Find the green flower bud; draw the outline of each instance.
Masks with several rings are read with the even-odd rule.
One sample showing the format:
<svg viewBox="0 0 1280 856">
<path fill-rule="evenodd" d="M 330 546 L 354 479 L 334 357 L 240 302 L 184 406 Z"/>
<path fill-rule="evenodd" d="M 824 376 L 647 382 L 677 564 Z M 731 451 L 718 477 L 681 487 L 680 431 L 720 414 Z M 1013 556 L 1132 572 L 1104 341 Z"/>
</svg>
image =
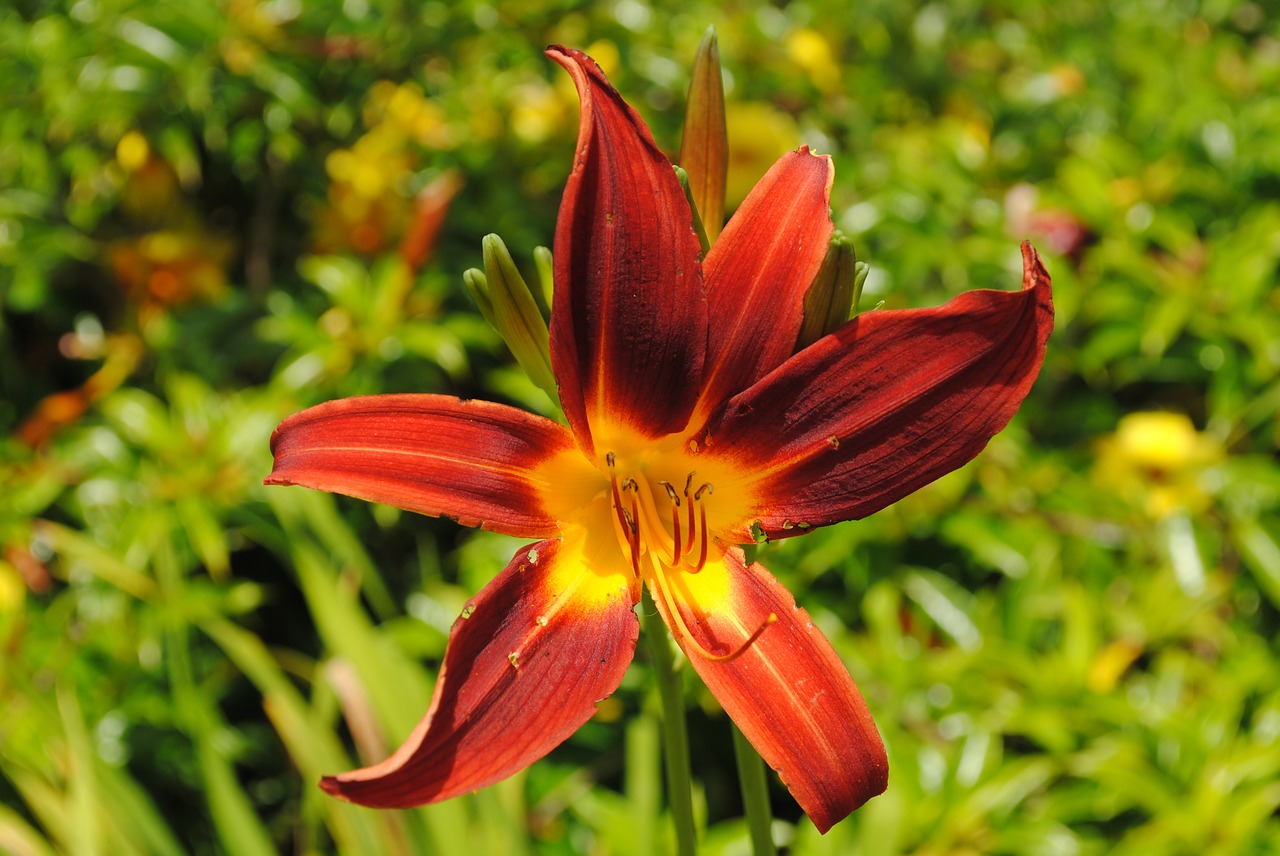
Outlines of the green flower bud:
<svg viewBox="0 0 1280 856">
<path fill-rule="evenodd" d="M 803 325 L 797 339 L 796 350 L 801 350 L 837 329 L 848 321 L 856 307 L 867 272 L 867 266 L 858 261 L 851 241 L 838 229 L 832 234 L 827 254 L 805 297 Z"/>
<path fill-rule="evenodd" d="M 534 260 L 538 277 L 539 290 L 534 295 L 540 299 L 540 305 L 545 317 L 549 318 L 553 299 L 554 289 L 553 258 L 551 250 L 545 247 L 539 246 L 534 248 Z"/>
<path fill-rule="evenodd" d="M 550 362 L 548 325 L 530 289 L 521 275 L 504 243 L 496 234 L 489 234 L 483 240 L 484 275 L 483 281 L 492 316 L 489 320 L 502 337 L 519 364 L 534 383 L 548 394 L 555 403 L 559 403 L 558 392 Z M 464 281 L 475 296 L 481 289 L 478 276 L 464 277 Z M 483 314 L 485 307 L 477 300 Z"/>
<path fill-rule="evenodd" d="M 497 325 L 494 318 L 492 304 L 489 297 L 487 280 L 482 270 L 471 268 L 463 272 L 463 281 L 469 295 L 488 323 L 496 329 Z"/>
</svg>

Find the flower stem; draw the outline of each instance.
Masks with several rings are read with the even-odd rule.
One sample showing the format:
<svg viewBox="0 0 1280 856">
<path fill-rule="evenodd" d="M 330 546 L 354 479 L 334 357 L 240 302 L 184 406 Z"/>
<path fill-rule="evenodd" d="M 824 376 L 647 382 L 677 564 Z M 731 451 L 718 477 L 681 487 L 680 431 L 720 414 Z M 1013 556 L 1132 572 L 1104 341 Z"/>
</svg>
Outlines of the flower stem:
<svg viewBox="0 0 1280 856">
<path fill-rule="evenodd" d="M 642 607 L 644 630 L 649 643 L 663 711 L 664 751 L 668 796 L 677 838 L 677 853 L 681 856 L 696 856 L 696 829 L 694 823 L 692 804 L 692 783 L 687 732 L 680 675 L 675 668 L 675 658 L 668 639 L 666 626 L 646 591 Z"/>
<path fill-rule="evenodd" d="M 754 856 L 775 856 L 776 850 L 772 839 L 771 826 L 772 822 L 765 767 L 762 759 L 736 725 L 731 725 L 734 742 L 734 747 L 744 808 Z"/>
</svg>

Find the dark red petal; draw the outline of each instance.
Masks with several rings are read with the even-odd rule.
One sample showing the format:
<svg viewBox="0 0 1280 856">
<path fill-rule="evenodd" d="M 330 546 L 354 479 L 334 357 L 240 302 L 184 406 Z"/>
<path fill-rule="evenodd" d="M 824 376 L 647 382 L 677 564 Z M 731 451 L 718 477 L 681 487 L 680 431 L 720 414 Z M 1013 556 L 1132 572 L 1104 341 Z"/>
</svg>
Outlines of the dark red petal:
<svg viewBox="0 0 1280 856">
<path fill-rule="evenodd" d="M 581 553 L 553 540 L 522 549 L 507 567 L 472 600 L 454 625 L 429 712 L 403 746 L 383 763 L 321 780 L 321 787 L 334 796 L 363 805 L 382 808 L 401 808 L 436 802 L 490 785 L 519 771 L 554 749 L 594 714 L 597 702 L 615 691 L 634 653 L 639 624 L 632 608 L 637 598 L 626 574 L 602 574 L 584 564 Z"/>
<path fill-rule="evenodd" d="M 580 52 L 552 46 L 546 53 L 571 73 L 581 100 L 581 117 L 576 157 L 559 211 L 554 248 L 555 286 L 551 327 L 551 356 L 565 413 L 581 447 L 590 454 L 604 425 L 624 426 L 647 438 L 667 435 L 684 428 L 700 387 L 707 332 L 706 300 L 701 276 L 699 241 L 692 228 L 692 214 L 670 163 L 657 149 L 643 120 L 620 98 L 593 60 Z"/>
<path fill-rule="evenodd" d="M 698 575 L 725 575 L 724 594 L 707 595 L 719 587 L 714 579 L 690 581 L 688 574 L 670 579 L 687 626 L 698 643 L 716 655 L 736 650 L 772 615 L 777 617 L 741 655 L 724 663 L 706 659 L 685 642 L 680 624 L 672 622 L 662 599 L 654 598 L 699 676 L 763 758 L 774 769 L 821 833 L 887 787 L 888 764 L 884 745 L 870 713 L 853 680 L 826 638 L 785 588 L 760 564 L 744 565 L 742 551 L 732 547 L 721 562 L 706 565 Z"/>
<path fill-rule="evenodd" d="M 720 423 L 711 432 L 711 452 L 731 458 L 742 472 L 758 472 L 759 522 L 771 538 L 798 534 L 807 528 L 867 516 L 973 459 L 1015 414 L 1040 369 L 1054 321 L 1050 279 L 1031 245 L 1023 243 L 1024 287 L 1020 292 L 970 291 L 935 309 L 867 312 L 797 355 L 730 402 Z"/>
<path fill-rule="evenodd" d="M 803 319 L 803 299 L 825 257 L 833 228 L 829 215 L 829 196 L 834 174 L 830 156 L 814 156 L 804 147 L 783 156 L 756 185 L 708 253 L 704 266 L 711 322 L 709 349 L 700 408 L 704 419 L 729 397 L 740 392 L 790 357 Z"/>
<path fill-rule="evenodd" d="M 543 506 L 542 493 L 547 486 L 538 468 L 558 454 L 575 448 L 570 432 L 554 422 L 504 405 L 437 395 L 379 395 L 330 401 L 284 419 L 270 441 L 276 464 L 265 484 L 300 485 L 375 501 L 432 516 L 448 515 L 466 526 L 477 526 L 520 537 L 543 537 L 558 533 L 557 521 Z"/>
</svg>

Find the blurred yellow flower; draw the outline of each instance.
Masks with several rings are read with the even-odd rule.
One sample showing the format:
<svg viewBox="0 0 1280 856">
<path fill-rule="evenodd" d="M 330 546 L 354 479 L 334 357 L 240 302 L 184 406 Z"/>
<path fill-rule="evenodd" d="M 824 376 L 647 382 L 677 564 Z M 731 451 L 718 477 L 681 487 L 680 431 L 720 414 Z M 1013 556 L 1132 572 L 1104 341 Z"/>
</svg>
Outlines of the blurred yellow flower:
<svg viewBox="0 0 1280 856">
<path fill-rule="evenodd" d="M 510 121 L 513 132 L 525 142 L 538 143 L 547 139 L 560 128 L 567 124 L 570 103 L 565 94 L 544 81 L 532 80 L 514 87 L 510 95 L 511 110 Z"/>
<path fill-rule="evenodd" d="M 1168 412 L 1141 412 L 1127 415 L 1121 419 L 1115 432 L 1100 442 L 1094 475 L 1099 484 L 1141 504 L 1145 512 L 1154 519 L 1160 519 L 1176 511 L 1194 512 L 1203 510 L 1209 503 L 1209 492 L 1204 484 L 1203 475 L 1208 466 L 1221 459 L 1224 453 L 1220 443 L 1210 436 L 1196 430 L 1191 420 L 1183 414 Z"/>
<path fill-rule="evenodd" d="M 145 137 L 136 130 L 130 130 L 123 135 L 117 144 L 116 151 L 117 161 L 126 172 L 135 172 L 145 164 L 150 156 L 150 147 Z"/>
<path fill-rule="evenodd" d="M 18 612 L 25 603 L 26 587 L 15 568 L 4 560 L 0 559 L 0 615 L 8 615 Z"/>
<path fill-rule="evenodd" d="M 788 114 L 767 103 L 761 102 L 726 103 L 726 122 L 729 145 L 729 159 L 726 189 L 726 209 L 731 210 L 737 207 L 755 184 L 782 154 L 797 147 L 801 141 L 796 121 Z"/>
<path fill-rule="evenodd" d="M 437 150 L 453 147 L 456 136 L 442 107 L 424 96 L 417 84 L 380 81 L 371 86 L 361 115 L 368 130 L 348 148 L 334 150 L 324 163 L 330 180 L 327 203 L 316 215 L 315 251 L 320 252 L 354 251 L 367 254 L 379 253 L 399 238 L 414 220 L 415 205 L 412 187 L 415 171 L 423 166 L 422 148 Z"/>
<path fill-rule="evenodd" d="M 785 49 L 789 58 L 805 72 L 813 84 L 822 92 L 831 92 L 839 87 L 841 80 L 840 69 L 829 43 L 822 34 L 812 28 L 799 28 L 789 33 L 785 40 Z"/>
<path fill-rule="evenodd" d="M 120 185 L 120 202 L 125 213 L 135 225 L 157 227 L 172 221 L 190 217 L 177 174 L 172 165 L 153 148 L 145 136 L 137 130 L 129 130 L 121 136 L 116 145 L 115 157 Z"/>
<path fill-rule="evenodd" d="M 1086 685 L 1091 692 L 1104 694 L 1113 691 L 1120 680 L 1133 664 L 1145 652 L 1145 646 L 1138 640 L 1123 638 L 1112 641 L 1099 650 L 1091 663 L 1086 676 Z"/>
</svg>

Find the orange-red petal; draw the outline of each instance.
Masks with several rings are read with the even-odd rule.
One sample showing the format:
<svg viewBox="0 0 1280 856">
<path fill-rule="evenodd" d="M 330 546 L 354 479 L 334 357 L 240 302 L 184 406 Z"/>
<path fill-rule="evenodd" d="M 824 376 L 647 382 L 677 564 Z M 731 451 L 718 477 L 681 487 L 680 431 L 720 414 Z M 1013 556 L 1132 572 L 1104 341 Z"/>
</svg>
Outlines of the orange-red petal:
<svg viewBox="0 0 1280 856">
<path fill-rule="evenodd" d="M 546 53 L 570 73 L 581 97 L 581 116 L 576 156 L 560 208 L 554 245 L 555 289 L 551 327 L 551 357 L 565 414 L 583 450 L 590 456 L 601 438 L 594 436 L 605 424 L 646 437 L 660 437 L 684 428 L 699 391 L 707 334 L 706 300 L 701 275 L 699 241 L 692 227 L 692 213 L 671 165 L 654 144 L 648 128 L 609 83 L 594 61 L 579 51 L 552 46 Z"/>
<path fill-rule="evenodd" d="M 790 357 L 803 320 L 803 299 L 825 257 L 833 228 L 829 215 L 829 196 L 834 174 L 830 157 L 810 154 L 806 146 L 779 159 L 748 195 L 706 257 L 704 268 L 711 322 L 709 348 L 700 406 L 703 419 L 732 395 L 740 392 Z"/>
<path fill-rule="evenodd" d="M 721 420 L 710 430 L 712 453 L 728 457 L 742 472 L 757 473 L 758 520 L 771 538 L 798 534 L 810 527 L 867 516 L 973 459 L 1015 414 L 1040 369 L 1054 321 L 1050 279 L 1033 248 L 1024 243 L 1024 289 L 1018 292 L 972 290 L 935 309 L 866 312 L 800 353 L 729 403 Z"/>
<path fill-rule="evenodd" d="M 582 552 L 559 541 L 544 541 L 517 553 L 511 563 L 470 602 L 454 625 L 430 709 L 404 745 L 383 763 L 321 780 L 321 787 L 336 797 L 376 808 L 401 808 L 436 802 L 487 786 L 513 774 L 547 754 L 593 715 L 597 702 L 614 692 L 633 656 L 639 625 L 632 608 L 637 598 L 625 575 L 602 574 L 585 563 Z"/>
<path fill-rule="evenodd" d="M 887 787 L 888 763 L 884 745 L 862 695 L 828 641 L 786 589 L 758 562 L 745 566 L 741 550 L 732 547 L 721 562 L 709 563 L 698 575 L 672 574 L 669 584 L 684 616 L 684 623 L 699 645 L 716 655 L 738 650 L 772 614 L 777 617 L 740 655 L 726 662 L 715 662 L 700 655 L 686 640 L 679 623 L 673 622 L 662 599 L 654 598 L 698 674 L 754 747 L 781 778 L 799 804 L 822 833 Z"/>
<path fill-rule="evenodd" d="M 564 426 L 504 405 L 440 395 L 377 395 L 332 401 L 307 409 L 284 420 L 271 438 L 275 467 L 264 483 L 305 486 L 374 501 L 433 516 L 447 515 L 467 526 L 477 526 L 520 537 L 545 537 L 558 533 L 557 521 L 542 505 L 546 486 L 537 474 L 543 462 L 574 447 L 574 440 Z"/>
</svg>

